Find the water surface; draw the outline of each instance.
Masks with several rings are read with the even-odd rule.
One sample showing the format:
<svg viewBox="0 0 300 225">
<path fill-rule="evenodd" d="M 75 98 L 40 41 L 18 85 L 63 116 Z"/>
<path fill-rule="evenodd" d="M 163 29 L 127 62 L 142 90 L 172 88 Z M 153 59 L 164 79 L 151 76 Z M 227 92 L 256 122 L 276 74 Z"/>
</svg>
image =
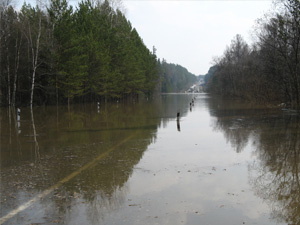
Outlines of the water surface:
<svg viewBox="0 0 300 225">
<path fill-rule="evenodd" d="M 149 224 L 225 225 L 240 224 L 300 224 L 299 166 L 300 134 L 299 115 L 295 112 L 259 107 L 235 101 L 213 98 L 205 94 L 192 95 L 182 94 L 180 95 L 163 95 L 154 101 L 146 101 L 104 104 L 97 108 L 97 104 L 75 105 L 70 109 L 66 107 L 37 107 L 32 112 L 27 108 L 21 108 L 20 121 L 14 109 L 1 109 L 1 144 L 0 224 L 108 224 L 132 225 Z M 175 117 L 180 111 L 180 119 Z"/>
</svg>

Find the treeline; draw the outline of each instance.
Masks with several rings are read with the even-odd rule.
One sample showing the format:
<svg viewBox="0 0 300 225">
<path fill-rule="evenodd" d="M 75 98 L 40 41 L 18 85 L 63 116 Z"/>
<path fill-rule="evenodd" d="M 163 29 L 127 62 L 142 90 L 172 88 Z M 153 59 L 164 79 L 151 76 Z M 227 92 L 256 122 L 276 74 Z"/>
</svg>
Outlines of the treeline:
<svg viewBox="0 0 300 225">
<path fill-rule="evenodd" d="M 21 9 L 17 10 L 10 5 L 8 0 L 6 6 L 2 3 L 0 10 L 0 105 L 9 105 L 59 104 L 63 103 L 92 101 L 116 98 L 126 98 L 143 93 L 147 95 L 151 94 L 159 81 L 157 60 L 155 55 L 145 45 L 137 32 L 119 9 L 112 6 L 109 1 L 99 1 L 83 0 L 75 9 L 64 0 L 51 0 L 48 6 L 38 5 L 34 7 L 24 3 Z"/>
<path fill-rule="evenodd" d="M 171 64 L 173 63 L 167 63 L 163 58 L 162 62 L 158 61 L 159 69 L 159 73 L 161 81 L 161 85 L 160 89 L 162 93 L 170 93 L 183 92 L 185 91 L 197 81 L 197 77 L 193 74 L 191 73 L 185 68 L 179 65 Z"/>
<path fill-rule="evenodd" d="M 243 39 L 240 35 L 236 35 L 229 46 L 221 57 L 215 60 L 215 64 L 207 77 L 207 88 L 208 92 L 219 94 L 226 96 L 243 98 L 252 101 L 257 101 L 267 103 L 283 103 L 289 107 L 300 109 L 300 0 L 281 0 L 276 12 L 272 15 L 258 21 L 257 37 L 258 41 L 250 47 Z"/>
</svg>

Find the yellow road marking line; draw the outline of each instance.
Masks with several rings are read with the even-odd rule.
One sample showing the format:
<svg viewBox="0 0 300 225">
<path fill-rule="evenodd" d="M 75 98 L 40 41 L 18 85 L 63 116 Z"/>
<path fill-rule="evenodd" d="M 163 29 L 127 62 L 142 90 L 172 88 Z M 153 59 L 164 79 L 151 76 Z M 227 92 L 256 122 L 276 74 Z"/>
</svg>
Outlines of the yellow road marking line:
<svg viewBox="0 0 300 225">
<path fill-rule="evenodd" d="M 94 159 L 69 175 L 64 178 L 55 184 L 36 196 L 28 201 L 17 208 L 11 211 L 6 215 L 0 218 L 0 225 L 4 223 L 19 213 L 23 211 L 42 198 L 46 197 L 48 195 L 56 189 L 60 187 L 65 183 L 69 181 L 76 176 L 85 170 L 86 170 L 90 168 L 95 165 L 98 161 L 104 158 L 111 152 L 124 143 L 125 143 L 135 136 L 135 134 L 133 134 L 112 147 L 107 151 L 99 155 Z"/>
</svg>

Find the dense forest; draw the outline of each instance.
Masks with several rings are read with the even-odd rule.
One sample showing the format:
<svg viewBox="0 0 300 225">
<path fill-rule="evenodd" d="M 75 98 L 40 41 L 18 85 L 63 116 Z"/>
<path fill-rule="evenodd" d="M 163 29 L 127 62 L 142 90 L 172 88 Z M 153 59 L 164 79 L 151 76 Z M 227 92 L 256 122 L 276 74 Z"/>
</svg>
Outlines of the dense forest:
<svg viewBox="0 0 300 225">
<path fill-rule="evenodd" d="M 172 63 L 168 63 L 164 60 L 162 60 L 162 62 L 158 61 L 159 69 L 160 80 L 162 81 L 160 90 L 164 93 L 168 93 L 172 92 L 174 93 L 179 92 L 183 92 L 189 89 L 189 87 L 197 81 L 197 76 L 191 73 L 185 68 L 179 65 L 176 65 Z"/>
<path fill-rule="evenodd" d="M 214 65 L 210 70 L 206 77 L 207 85 L 207 91 L 213 93 L 225 96 L 236 97 L 252 101 L 264 103 L 279 103 L 288 107 L 296 108 L 300 108 L 300 0 L 282 0 L 276 2 L 276 11 L 257 21 L 256 35 L 257 40 L 251 47 L 246 43 L 241 35 L 236 35 L 229 46 L 225 50 L 223 56 L 216 59 Z"/>
<path fill-rule="evenodd" d="M 86 102 L 136 97 L 140 94 L 150 95 L 155 91 L 178 91 L 184 89 L 186 84 L 180 83 L 192 80 L 186 77 L 187 71 L 178 65 L 179 71 L 175 70 L 169 71 L 170 65 L 164 62 L 160 63 L 155 54 L 146 47 L 137 31 L 126 18 L 122 11 L 108 0 L 100 1 L 82 0 L 75 9 L 65 0 L 51 0 L 48 5 L 39 4 L 34 7 L 25 3 L 20 10 L 16 10 L 11 4 L 11 0 L 0 3 L 0 105 L 23 105 L 64 104 L 72 102 Z"/>
<path fill-rule="evenodd" d="M 120 10 L 113 8 L 108 1 L 101 2 L 82 1 L 75 10 L 64 0 L 52 0 L 49 6 L 38 5 L 34 7 L 25 3 L 18 12 L 12 6 L 2 7 L 1 12 L 1 75 L 1 103 L 6 105 L 25 104 L 51 104 L 75 101 L 87 101 L 99 99 L 119 98 L 144 93 L 149 94 L 153 89 L 157 81 L 157 63 L 156 56 L 149 51 L 136 31 Z"/>
</svg>

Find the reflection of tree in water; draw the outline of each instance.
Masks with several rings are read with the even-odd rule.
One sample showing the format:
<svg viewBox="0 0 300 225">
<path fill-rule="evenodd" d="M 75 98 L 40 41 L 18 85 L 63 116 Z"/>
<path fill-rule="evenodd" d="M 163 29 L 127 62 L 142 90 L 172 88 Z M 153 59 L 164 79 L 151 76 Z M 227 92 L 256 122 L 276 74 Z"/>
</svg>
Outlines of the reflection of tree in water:
<svg viewBox="0 0 300 225">
<path fill-rule="evenodd" d="M 166 123 L 176 118 L 177 108 L 182 109 L 183 114 L 188 107 L 187 96 L 182 96 L 182 98 L 171 98 L 177 102 L 172 102 L 163 99 L 156 108 L 151 104 L 135 106 L 135 108 L 125 107 L 126 113 L 115 113 L 116 118 L 111 118 L 112 115 L 106 114 L 112 110 L 108 109 L 102 112 L 102 118 L 110 118 L 110 121 L 117 121 L 118 127 L 122 124 L 123 129 L 125 129 L 127 137 L 132 132 L 138 137 L 132 142 L 125 143 L 120 151 L 114 151 L 106 159 L 101 161 L 87 173 L 82 174 L 74 180 L 74 184 L 81 184 L 80 189 L 81 197 L 89 202 L 87 210 L 88 218 L 92 224 L 97 224 L 110 212 L 118 208 L 126 202 L 127 187 L 126 183 L 133 172 L 133 168 L 140 160 L 148 146 L 156 140 L 156 132 L 161 123 Z M 93 192 L 89 191 L 91 187 L 97 191 Z M 70 182 L 70 186 L 74 189 L 74 185 Z M 117 136 L 123 136 L 121 131 Z M 111 125 L 109 129 L 115 129 Z M 84 180 L 84 186 L 80 180 Z M 149 119 L 152 121 L 149 125 Z"/>
<path fill-rule="evenodd" d="M 260 139 L 257 145 L 257 153 L 260 160 L 260 164 L 257 162 L 250 167 L 252 173 L 251 178 L 251 182 L 258 196 L 259 196 L 266 200 L 272 206 L 273 212 L 273 217 L 280 221 L 290 224 L 300 224 L 300 182 L 299 178 L 300 154 L 300 120 L 299 116 L 287 116 L 277 119 L 271 120 L 269 126 L 260 127 Z"/>
<path fill-rule="evenodd" d="M 37 138 L 38 134 L 37 133 L 34 119 L 33 108 L 31 108 L 31 117 L 32 131 L 32 135 L 33 141 L 34 147 L 33 145 L 34 150 L 35 160 L 38 162 L 40 162 L 40 153 L 39 144 Z"/>
<path fill-rule="evenodd" d="M 77 193 L 77 198 L 82 199 L 87 203 L 87 209 L 88 219 L 92 221 L 91 224 L 97 224 L 107 213 L 117 209 L 124 204 L 126 198 L 127 190 L 126 183 L 133 172 L 134 167 L 140 160 L 149 143 L 147 139 L 136 144 L 136 141 L 130 142 L 130 141 L 122 146 L 120 150 L 113 151 L 108 157 L 98 163 L 94 167 L 83 173 L 63 187 L 70 193 Z M 140 136 L 142 139 L 146 136 L 142 135 Z M 59 201 L 58 205 L 62 204 Z M 76 195 L 75 200 L 76 202 Z"/>
<path fill-rule="evenodd" d="M 125 197 L 127 193 L 127 189 L 125 188 L 119 188 L 114 191 L 113 195 L 109 196 L 105 195 L 102 191 L 98 191 L 96 194 L 94 199 L 90 201 L 90 202 L 87 208 L 87 217 L 91 224 L 101 224 L 101 220 L 103 220 L 105 216 L 106 215 L 113 211 L 117 209 L 125 203 Z"/>
<path fill-rule="evenodd" d="M 77 176 L 52 193 L 49 200 L 43 200 L 47 208 L 51 207 L 46 218 L 64 218 L 72 210 L 74 205 L 85 203 L 91 220 L 103 217 L 103 210 L 116 209 L 123 204 L 127 190 L 126 183 L 133 171 L 134 167 L 140 160 L 148 146 L 156 139 L 156 132 L 161 120 L 158 114 L 159 109 L 151 104 L 146 103 L 133 105 L 111 104 L 101 107 L 99 114 L 96 107 L 86 105 L 86 106 L 68 111 L 64 109 L 57 113 L 51 112 L 52 108 L 42 109 L 34 118 L 30 112 L 24 112 L 24 120 L 32 121 L 23 128 L 22 134 L 34 130 L 33 138 L 40 134 L 38 146 L 40 163 L 36 164 L 29 161 L 19 165 L 10 165 L 1 170 L 2 184 L 2 189 L 8 191 L 9 196 L 17 196 L 21 193 L 37 193 L 44 190 L 113 147 L 123 140 L 131 136 L 133 137 L 119 146 L 104 158 L 87 170 L 82 172 Z M 23 155 L 30 154 L 32 143 L 28 143 L 28 135 L 25 139 L 22 135 Z M 7 205 L 17 206 L 18 198 L 0 199 L 0 203 L 6 201 Z"/>
<path fill-rule="evenodd" d="M 249 138 L 251 134 L 251 130 L 247 129 L 247 126 L 245 126 L 243 119 L 237 118 L 216 118 L 214 122 L 214 128 L 217 132 L 219 130 L 224 131 L 224 135 L 227 141 L 231 143 L 231 145 L 235 150 L 238 154 L 239 153 L 244 149 L 248 142 Z"/>
<path fill-rule="evenodd" d="M 218 99 L 214 99 L 208 103 L 212 104 L 210 113 L 214 118 L 213 125 L 213 129 L 217 131 L 222 131 L 226 139 L 238 153 L 244 149 L 248 143 L 250 137 L 254 135 L 253 125 L 257 122 L 258 116 L 262 114 L 262 109 L 255 109 L 250 105 L 242 104 L 238 102 L 222 100 Z"/>
<path fill-rule="evenodd" d="M 299 178 L 300 160 L 300 119 L 299 115 L 287 115 L 275 110 L 254 109 L 240 104 L 230 103 L 226 101 L 218 101 L 218 99 L 214 99 L 210 102 L 211 115 L 214 116 L 213 126 L 215 130 L 222 131 L 228 142 L 230 142 L 237 152 L 241 152 L 251 139 L 255 147 L 258 160 L 249 165 L 250 182 L 256 194 L 267 202 L 272 207 L 272 219 L 289 224 L 300 224 L 300 182 Z"/>
<path fill-rule="evenodd" d="M 124 204 L 127 189 L 125 184 L 133 172 L 133 168 L 140 160 L 149 144 L 155 141 L 157 128 L 160 123 L 160 118 L 156 115 L 157 109 L 150 104 L 130 106 L 114 105 L 101 108 L 100 113 L 87 116 L 85 112 L 77 113 L 73 112 L 71 118 L 72 122 L 68 121 L 69 130 L 64 134 L 68 143 L 73 143 L 70 139 L 70 133 L 76 137 L 76 142 L 88 139 L 89 146 L 75 144 L 80 149 L 68 148 L 67 150 L 72 152 L 73 157 L 71 157 L 68 167 L 74 165 L 74 171 L 84 158 L 89 158 L 89 154 L 96 155 L 101 154 L 102 151 L 111 147 L 130 136 L 134 138 L 123 144 L 94 166 L 88 170 L 83 172 L 65 185 L 61 191 L 64 193 L 57 193 L 53 196 L 56 202 L 56 207 L 60 208 L 59 216 L 63 217 L 67 216 L 66 211 L 71 210 L 73 205 L 85 201 L 88 218 L 92 224 L 98 223 L 109 211 L 117 209 Z M 57 173 L 65 173 L 65 169 L 61 167 L 61 171 L 57 171 Z M 69 198 L 62 198 L 59 196 L 69 196 Z M 87 150 L 82 151 L 82 148 Z M 94 126 L 89 125 L 94 124 Z"/>
</svg>

